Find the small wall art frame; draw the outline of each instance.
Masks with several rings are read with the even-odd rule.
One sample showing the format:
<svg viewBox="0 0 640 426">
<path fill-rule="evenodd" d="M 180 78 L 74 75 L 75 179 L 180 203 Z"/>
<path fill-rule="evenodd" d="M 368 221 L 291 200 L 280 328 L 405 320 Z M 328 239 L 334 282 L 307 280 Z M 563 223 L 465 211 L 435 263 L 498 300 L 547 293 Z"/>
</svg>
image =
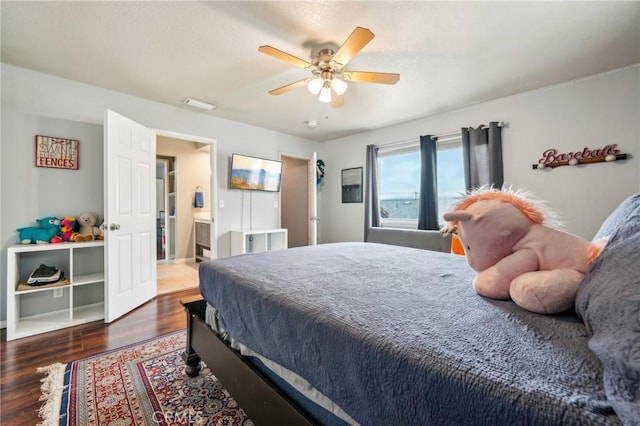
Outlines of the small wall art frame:
<svg viewBox="0 0 640 426">
<path fill-rule="evenodd" d="M 41 135 L 35 135 L 35 164 L 37 167 L 79 170 L 79 140 L 68 139 Z"/>
<path fill-rule="evenodd" d="M 343 169 L 341 182 L 342 186 L 342 203 L 363 203 L 363 168 L 361 167 L 354 168 Z"/>
</svg>

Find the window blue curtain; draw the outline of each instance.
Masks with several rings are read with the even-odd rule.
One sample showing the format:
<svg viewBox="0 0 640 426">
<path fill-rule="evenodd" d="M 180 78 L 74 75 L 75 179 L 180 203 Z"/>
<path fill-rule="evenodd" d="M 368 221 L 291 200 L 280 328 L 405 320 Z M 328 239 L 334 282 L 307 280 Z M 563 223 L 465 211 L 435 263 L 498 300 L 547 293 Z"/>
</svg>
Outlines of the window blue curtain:
<svg viewBox="0 0 640 426">
<path fill-rule="evenodd" d="M 488 128 L 482 125 L 477 128 L 461 128 L 464 165 L 465 183 L 468 191 L 479 187 L 483 185 L 490 184 L 497 188 L 501 188 L 504 182 L 503 177 L 502 147 L 501 128 L 497 122 L 490 122 Z"/>
<path fill-rule="evenodd" d="M 437 184 L 437 138 L 430 135 L 420 136 L 420 150 L 421 166 L 420 189 L 419 208 L 418 229 L 425 230 L 439 230 L 437 205 L 438 201 Z"/>
<path fill-rule="evenodd" d="M 364 241 L 368 241 L 368 235 L 370 227 L 380 227 L 380 207 L 378 182 L 378 147 L 374 145 L 367 145 L 366 150 L 366 171 L 365 206 Z"/>
</svg>

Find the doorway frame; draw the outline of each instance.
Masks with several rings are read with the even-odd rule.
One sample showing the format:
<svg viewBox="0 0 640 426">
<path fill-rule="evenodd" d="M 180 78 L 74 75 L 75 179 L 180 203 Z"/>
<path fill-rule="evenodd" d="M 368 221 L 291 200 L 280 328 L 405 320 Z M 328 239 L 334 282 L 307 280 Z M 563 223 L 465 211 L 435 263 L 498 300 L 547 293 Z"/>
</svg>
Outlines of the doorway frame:
<svg viewBox="0 0 640 426">
<path fill-rule="evenodd" d="M 168 223 L 169 225 L 168 216 L 168 193 L 167 189 L 168 175 L 168 160 L 163 158 L 158 158 L 157 153 L 156 154 L 156 164 L 162 163 L 163 171 L 163 204 L 162 209 L 164 216 L 163 220 L 165 224 L 165 243 L 164 257 L 161 259 L 157 258 L 156 261 L 158 263 L 169 263 L 169 254 L 168 245 L 169 240 Z M 156 200 L 158 199 L 157 188 L 156 184 Z M 156 203 L 156 211 L 158 209 Z M 157 134 L 156 136 L 156 142 L 157 140 Z"/>
<path fill-rule="evenodd" d="M 293 154 L 285 152 L 280 152 L 279 159 L 282 163 L 283 157 L 293 158 L 307 161 L 308 170 L 316 170 L 316 165 L 314 159 L 318 155 L 314 152 L 309 155 L 299 154 Z M 317 222 L 319 218 L 317 215 L 317 196 L 316 173 L 310 173 L 307 177 L 307 185 L 309 189 L 313 185 L 315 196 L 316 211 L 315 216 L 316 225 L 315 238 L 315 244 L 317 244 L 318 236 L 318 229 L 319 227 Z M 278 194 L 278 204 L 280 207 L 280 211 L 278 215 L 278 227 L 282 228 L 282 190 Z M 311 205 L 313 194 L 311 191 L 307 191 L 307 206 Z M 311 211 L 308 211 L 307 224 L 308 230 L 310 225 L 310 221 L 313 214 Z M 307 245 L 312 245 L 308 240 Z"/>
<path fill-rule="evenodd" d="M 211 222 L 210 243 L 212 250 L 212 255 L 211 259 L 217 258 L 219 252 L 217 239 L 218 231 L 217 227 L 218 207 L 217 170 L 217 141 L 216 139 L 197 136 L 173 131 L 158 129 L 151 129 L 156 132 L 156 136 L 162 136 L 180 140 L 187 142 L 193 142 L 206 144 L 210 145 L 210 192 L 209 196 L 211 200 L 210 217 Z"/>
</svg>

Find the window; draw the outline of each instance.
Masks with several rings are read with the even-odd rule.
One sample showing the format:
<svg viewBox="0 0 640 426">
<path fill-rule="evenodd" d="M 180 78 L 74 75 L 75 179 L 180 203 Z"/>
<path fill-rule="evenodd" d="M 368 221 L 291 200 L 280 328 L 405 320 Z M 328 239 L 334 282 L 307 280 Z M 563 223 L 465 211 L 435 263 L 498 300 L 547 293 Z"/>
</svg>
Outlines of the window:
<svg viewBox="0 0 640 426">
<path fill-rule="evenodd" d="M 380 152 L 378 159 L 380 187 L 380 210 L 381 224 L 384 226 L 417 228 L 419 209 L 418 201 L 420 186 L 420 153 L 416 146 L 408 152 L 404 150 L 385 153 Z"/>
<path fill-rule="evenodd" d="M 451 209 L 452 205 L 459 200 L 466 191 L 466 187 L 464 175 L 464 163 L 462 149 L 462 142 L 459 138 L 450 142 L 438 142 L 437 157 L 437 178 L 438 200 L 438 212 L 439 222 L 443 225 L 442 215 Z"/>
<path fill-rule="evenodd" d="M 417 229 L 419 210 L 420 172 L 420 157 L 419 146 L 416 144 L 398 149 L 380 149 L 378 160 L 380 199 L 380 214 L 382 226 Z M 465 191 L 465 187 L 461 139 L 457 137 L 443 142 L 438 141 L 437 156 L 438 214 L 442 223 L 442 217 Z"/>
</svg>

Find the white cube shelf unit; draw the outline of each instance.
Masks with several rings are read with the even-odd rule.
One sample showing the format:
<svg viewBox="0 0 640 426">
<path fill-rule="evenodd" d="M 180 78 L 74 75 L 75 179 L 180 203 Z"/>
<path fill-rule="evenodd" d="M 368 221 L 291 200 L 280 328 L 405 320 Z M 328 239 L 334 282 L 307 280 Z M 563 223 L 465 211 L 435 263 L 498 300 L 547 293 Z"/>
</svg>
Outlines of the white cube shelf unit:
<svg viewBox="0 0 640 426">
<path fill-rule="evenodd" d="M 8 247 L 7 270 L 7 341 L 94 321 L 104 319 L 104 241 L 91 241 L 93 242 L 22 245 Z M 39 286 L 30 286 L 26 285 L 29 274 L 41 264 L 59 267 L 64 273 L 64 279 L 56 283 Z"/>
<path fill-rule="evenodd" d="M 231 230 L 231 255 L 237 255 L 251 253 L 257 253 L 275 250 L 286 249 L 288 245 L 288 234 L 287 229 L 280 228 L 278 229 L 267 229 L 235 230 Z"/>
</svg>

